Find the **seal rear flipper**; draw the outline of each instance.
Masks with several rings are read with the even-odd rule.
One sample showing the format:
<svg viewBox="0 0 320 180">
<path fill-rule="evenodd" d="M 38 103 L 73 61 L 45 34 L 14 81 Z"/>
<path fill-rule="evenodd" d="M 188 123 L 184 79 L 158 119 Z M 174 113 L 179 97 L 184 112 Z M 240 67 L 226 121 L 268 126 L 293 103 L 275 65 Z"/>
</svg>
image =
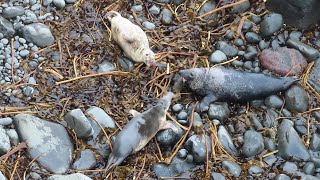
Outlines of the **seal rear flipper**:
<svg viewBox="0 0 320 180">
<path fill-rule="evenodd" d="M 200 103 L 199 106 L 201 112 L 206 111 L 210 108 L 209 107 L 210 103 L 211 103 L 217 100 L 217 97 L 215 96 L 216 95 L 210 94 L 206 96 L 205 96 Z"/>
<path fill-rule="evenodd" d="M 178 129 L 175 125 L 170 122 L 166 121 L 163 126 L 160 127 L 160 130 L 167 129 L 172 129 L 177 135 L 179 131 Z"/>
<path fill-rule="evenodd" d="M 111 154 L 108 160 L 108 163 L 105 169 L 105 172 L 107 172 L 114 167 L 120 165 L 121 163 L 124 159 L 125 158 L 122 158 L 116 157 Z"/>
</svg>

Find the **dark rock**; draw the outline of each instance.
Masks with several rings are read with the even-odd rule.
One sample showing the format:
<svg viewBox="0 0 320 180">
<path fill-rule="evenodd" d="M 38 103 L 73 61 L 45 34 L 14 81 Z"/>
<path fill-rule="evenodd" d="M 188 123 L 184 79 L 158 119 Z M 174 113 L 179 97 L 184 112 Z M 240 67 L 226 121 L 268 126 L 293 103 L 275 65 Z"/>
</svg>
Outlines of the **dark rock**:
<svg viewBox="0 0 320 180">
<path fill-rule="evenodd" d="M 250 102 L 250 106 L 254 108 L 258 108 L 264 106 L 264 100 L 253 100 L 251 101 Z"/>
<path fill-rule="evenodd" d="M 168 146 L 174 145 L 183 135 L 184 133 L 183 129 L 177 125 L 177 124 L 172 121 L 170 121 L 178 130 L 178 134 L 177 134 L 171 129 L 167 129 L 159 131 L 156 135 L 156 138 L 159 143 L 160 144 L 167 147 Z"/>
<path fill-rule="evenodd" d="M 9 7 L 5 8 L 2 12 L 2 15 L 3 17 L 8 19 L 15 18 L 15 17 L 23 15 L 25 13 L 25 9 L 21 6 L 11 6 L 13 7 Z"/>
<path fill-rule="evenodd" d="M 173 19 L 173 15 L 169 9 L 165 8 L 164 8 L 161 13 L 160 16 L 160 17 L 162 24 L 167 25 L 171 24 L 171 23 Z"/>
<path fill-rule="evenodd" d="M 318 58 L 315 62 L 309 75 L 309 81 L 307 82 L 311 83 L 311 80 L 313 85 L 312 86 L 319 94 L 320 92 L 320 58 Z"/>
<path fill-rule="evenodd" d="M 213 104 L 210 104 L 210 106 L 208 112 L 208 116 L 210 120 L 217 119 L 221 121 L 222 121 L 226 120 L 229 116 L 230 115 L 230 111 L 227 103 L 225 102 L 221 103 L 217 102 Z"/>
<path fill-rule="evenodd" d="M 230 40 L 234 39 L 234 35 L 233 31 L 229 30 L 226 32 L 225 38 L 226 36 L 226 39 Z"/>
<path fill-rule="evenodd" d="M 211 144 L 210 137 L 206 135 L 202 134 L 204 135 L 194 135 L 189 138 L 185 144 L 185 147 L 191 155 L 193 155 L 194 162 L 198 164 L 205 162 L 207 154 L 207 152 L 208 150 L 208 154 L 210 157 L 211 151 Z M 206 149 L 207 147 L 207 150 Z"/>
<path fill-rule="evenodd" d="M 252 15 L 254 16 L 250 16 L 249 18 L 253 23 L 258 24 L 260 23 L 262 19 L 261 18 L 260 16 Z"/>
<path fill-rule="evenodd" d="M 244 55 L 244 59 L 249 61 L 250 60 L 251 60 L 256 57 L 257 53 L 255 52 L 249 52 L 245 54 Z M 252 65 L 252 62 L 251 63 Z M 244 65 L 245 67 L 245 64 Z"/>
<path fill-rule="evenodd" d="M 282 14 L 284 19 L 285 23 L 291 26 L 304 29 L 315 26 L 318 21 L 319 23 L 320 17 L 319 12 L 320 6 L 320 2 L 317 0 L 297 0 L 293 1 L 287 0 L 268 0 L 266 4 L 267 7 L 269 11 L 277 12 Z"/>
<path fill-rule="evenodd" d="M 264 114 L 262 124 L 265 126 L 263 127 L 271 128 L 277 126 L 278 122 L 276 119 L 277 119 L 279 115 L 278 114 L 277 112 L 271 109 L 267 109 L 265 113 Z"/>
<path fill-rule="evenodd" d="M 214 1 L 208 1 L 204 3 L 198 12 L 198 16 L 202 16 L 201 15 L 213 10 L 214 9 L 216 8 L 216 5 Z M 213 13 L 209 15 L 203 17 L 203 19 L 207 20 L 216 19 L 217 15 L 217 13 Z"/>
<path fill-rule="evenodd" d="M 315 121 L 320 121 L 320 111 L 314 111 L 313 113 L 312 111 L 312 116 L 317 120 Z"/>
<path fill-rule="evenodd" d="M 264 138 L 264 142 L 265 148 L 266 149 L 270 151 L 272 151 L 276 150 L 276 146 L 273 140 L 269 138 Z"/>
<path fill-rule="evenodd" d="M 29 148 L 27 149 L 28 153 L 32 159 L 36 159 L 40 164 L 50 171 L 56 173 L 65 173 L 69 169 L 69 165 L 72 159 L 73 145 L 68 134 L 66 130 L 62 125 L 43 120 L 37 117 L 27 114 L 20 114 L 13 117 L 15 126 L 21 140 L 22 141 L 27 143 Z"/>
<path fill-rule="evenodd" d="M 242 39 L 236 39 L 234 42 L 235 45 L 239 47 L 244 45 L 244 43 Z"/>
<path fill-rule="evenodd" d="M 176 104 L 172 106 L 173 113 L 174 112 L 179 112 L 183 109 L 183 105 L 180 104 Z"/>
<path fill-rule="evenodd" d="M 259 130 L 263 128 L 263 127 L 259 119 L 255 114 L 251 114 L 250 117 L 250 121 L 253 126 L 256 130 Z"/>
<path fill-rule="evenodd" d="M 250 167 L 248 171 L 250 175 L 254 176 L 255 177 L 261 176 L 263 172 L 263 169 L 258 166 L 254 165 Z"/>
<path fill-rule="evenodd" d="M 169 165 L 158 163 L 154 164 L 152 167 L 152 171 L 159 177 L 172 177 L 187 171 L 195 167 L 195 164 L 189 163 L 183 159 L 177 158 L 179 157 L 174 157 L 171 164 Z"/>
<path fill-rule="evenodd" d="M 256 155 L 260 153 L 264 150 L 264 145 L 263 138 L 261 134 L 257 132 L 252 130 L 249 130 L 245 132 L 244 137 L 244 144 L 242 147 L 242 153 L 247 157 L 251 157 Z"/>
<path fill-rule="evenodd" d="M 299 85 L 292 85 L 285 93 L 285 107 L 290 111 L 294 113 L 300 112 L 305 112 L 308 108 L 309 98 L 307 92 Z"/>
<path fill-rule="evenodd" d="M 75 109 L 70 111 L 65 115 L 64 119 L 67 123 L 70 128 L 74 129 L 76 134 L 78 138 L 88 138 L 92 136 L 93 134 L 93 129 L 90 123 L 90 122 L 85 116 L 81 110 L 82 109 Z"/>
<path fill-rule="evenodd" d="M 128 59 L 129 58 L 123 57 L 118 57 L 118 61 L 119 63 L 121 68 L 125 70 L 129 71 L 133 69 L 134 69 L 134 65 L 133 62 Z"/>
<path fill-rule="evenodd" d="M 230 57 L 233 57 L 237 55 L 238 51 L 238 49 L 234 47 L 223 41 L 218 41 L 215 45 L 215 47 L 216 49 L 221 51 L 226 55 Z"/>
<path fill-rule="evenodd" d="M 232 138 L 228 132 L 225 128 L 224 126 L 219 126 L 218 135 L 219 141 L 220 139 L 221 144 L 226 151 L 232 155 L 236 155 L 236 157 L 239 153 L 232 140 Z"/>
<path fill-rule="evenodd" d="M 225 176 L 220 173 L 212 172 L 211 172 L 211 180 L 224 180 L 227 178 L 223 177 Z"/>
<path fill-rule="evenodd" d="M 303 134 L 301 135 L 306 135 L 308 132 L 306 125 L 306 119 L 305 119 L 302 117 L 298 118 L 294 121 L 294 127 L 298 133 Z"/>
<path fill-rule="evenodd" d="M 288 74 L 289 75 L 296 75 L 300 74 L 307 65 L 307 61 L 306 60 L 300 52 L 294 49 L 290 49 L 285 47 L 280 47 L 275 50 L 269 49 L 264 49 L 259 56 L 259 59 L 263 67 L 277 74 L 284 76 Z"/>
<path fill-rule="evenodd" d="M 246 10 L 250 8 L 250 2 L 248 1 L 246 1 L 242 3 L 237 5 L 233 6 L 231 12 L 234 13 L 242 13 L 246 11 Z"/>
<path fill-rule="evenodd" d="M 15 32 L 15 28 L 14 30 L 12 23 L 6 19 L 1 16 L 0 17 L 0 33 L 3 34 L 4 37 L 13 36 L 14 36 Z"/>
<path fill-rule="evenodd" d="M 291 47 L 299 51 L 307 58 L 308 62 L 310 62 L 314 60 L 320 56 L 320 54 L 318 50 L 308 45 L 303 43 L 298 40 L 292 39 L 288 39 L 286 43 L 287 46 L 290 47 Z"/>
<path fill-rule="evenodd" d="M 273 13 L 272 13 L 265 15 L 263 18 L 263 20 L 260 25 L 260 33 L 262 37 L 264 37 L 272 35 L 279 30 L 283 25 L 283 19 L 281 14 Z"/>
<path fill-rule="evenodd" d="M 89 149 L 85 149 L 87 150 L 82 150 L 78 156 L 77 160 L 73 163 L 73 168 L 77 170 L 84 170 L 91 169 L 96 163 L 96 159 L 94 153 Z"/>
<path fill-rule="evenodd" d="M 253 32 L 247 32 L 245 35 L 245 39 L 250 43 L 255 43 L 255 44 L 259 43 L 262 39 L 259 35 Z"/>
<path fill-rule="evenodd" d="M 263 40 L 259 42 L 259 47 L 261 50 L 265 49 L 270 45 L 267 43 Z"/>
<path fill-rule="evenodd" d="M 44 24 L 40 23 L 35 23 L 24 26 L 22 29 L 22 34 L 23 38 L 27 40 L 29 42 L 31 42 L 40 47 L 44 47 L 49 46 L 53 44 L 55 39 L 51 33 L 50 29 Z"/>
<path fill-rule="evenodd" d="M 320 134 L 316 133 L 315 132 L 312 136 L 311 140 L 310 149 L 314 151 L 319 151 L 320 149 Z"/>
<path fill-rule="evenodd" d="M 229 172 L 232 176 L 237 177 L 239 177 L 241 173 L 241 171 L 242 171 L 240 166 L 236 163 L 228 160 L 226 160 L 222 162 L 222 167 Z"/>
<path fill-rule="evenodd" d="M 264 102 L 267 107 L 271 108 L 280 109 L 283 105 L 284 102 L 283 101 L 279 96 L 275 95 L 270 95 L 272 96 L 267 97 Z"/>
<path fill-rule="evenodd" d="M 305 161 L 309 159 L 310 155 L 301 140 L 298 134 L 293 127 L 293 122 L 289 120 L 285 119 L 284 119 L 280 125 L 278 129 L 278 152 L 281 157 L 285 159 L 292 159 L 298 161 Z"/>
</svg>

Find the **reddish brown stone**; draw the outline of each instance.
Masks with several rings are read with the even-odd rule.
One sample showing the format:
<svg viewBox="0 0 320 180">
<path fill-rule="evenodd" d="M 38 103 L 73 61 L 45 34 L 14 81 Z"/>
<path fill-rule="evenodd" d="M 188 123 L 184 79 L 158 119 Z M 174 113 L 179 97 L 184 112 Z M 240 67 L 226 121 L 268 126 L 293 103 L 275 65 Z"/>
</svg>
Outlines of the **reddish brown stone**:
<svg viewBox="0 0 320 180">
<path fill-rule="evenodd" d="M 275 50 L 269 49 L 267 49 L 263 50 L 259 56 L 260 62 L 262 66 L 263 67 L 267 69 L 268 69 L 274 73 L 284 76 L 288 74 L 289 75 L 291 76 L 300 74 L 307 65 L 307 61 L 306 60 L 300 52 L 294 49 L 289 48 L 285 47 L 280 47 Z"/>
</svg>

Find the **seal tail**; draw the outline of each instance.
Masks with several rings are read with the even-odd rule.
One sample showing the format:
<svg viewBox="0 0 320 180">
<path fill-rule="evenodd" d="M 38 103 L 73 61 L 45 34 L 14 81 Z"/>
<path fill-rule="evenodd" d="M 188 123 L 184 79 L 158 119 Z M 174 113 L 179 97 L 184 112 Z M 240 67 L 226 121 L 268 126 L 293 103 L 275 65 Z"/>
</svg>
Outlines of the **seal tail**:
<svg viewBox="0 0 320 180">
<path fill-rule="evenodd" d="M 121 16 L 120 13 L 119 13 L 115 11 L 109 11 L 108 13 L 107 11 L 106 17 L 107 17 L 110 22 L 112 18 L 117 16 Z"/>
<path fill-rule="evenodd" d="M 285 90 L 289 88 L 290 86 L 299 81 L 301 81 L 301 79 L 299 78 L 285 77 L 284 81 L 285 79 L 284 85 L 285 86 L 283 86 Z"/>
</svg>

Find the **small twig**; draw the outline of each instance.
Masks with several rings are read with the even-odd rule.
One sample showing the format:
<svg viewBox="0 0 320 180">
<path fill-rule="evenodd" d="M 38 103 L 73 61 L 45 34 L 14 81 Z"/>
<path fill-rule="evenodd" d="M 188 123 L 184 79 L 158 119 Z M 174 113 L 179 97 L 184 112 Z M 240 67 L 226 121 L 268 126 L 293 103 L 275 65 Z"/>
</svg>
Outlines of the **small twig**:
<svg viewBox="0 0 320 180">
<path fill-rule="evenodd" d="M 306 114 L 311 112 L 320 110 L 320 108 L 315 108 L 301 113 L 302 114 Z"/>
<path fill-rule="evenodd" d="M 99 73 L 91 74 L 83 76 L 81 76 L 70 79 L 62 81 L 56 82 L 56 85 L 60 85 L 61 84 L 70 82 L 85 78 L 93 77 L 97 76 L 108 75 L 117 75 L 121 76 L 122 75 L 126 75 L 130 74 L 129 72 L 115 71 L 111 71 L 113 72 L 109 72 Z"/>
<path fill-rule="evenodd" d="M 37 111 L 18 111 L 14 112 L 0 112 L 0 116 L 7 115 L 22 114 L 35 114 L 39 112 Z"/>
<path fill-rule="evenodd" d="M 262 158 L 264 158 L 274 154 L 278 152 L 278 150 L 274 150 L 276 151 L 273 151 L 262 156 Z"/>
<path fill-rule="evenodd" d="M 52 69 L 44 69 L 45 72 L 48 72 L 54 75 L 60 79 L 63 79 L 64 77 L 56 71 Z"/>
<path fill-rule="evenodd" d="M 208 12 L 197 17 L 195 18 L 197 19 L 201 19 L 203 17 L 219 11 L 227 8 L 232 7 L 234 6 L 245 2 L 249 0 L 240 0 L 240 1 L 230 4 L 220 7 Z"/>
<path fill-rule="evenodd" d="M 160 159 L 162 162 L 163 158 L 162 153 L 159 145 L 155 137 L 154 140 L 155 140 L 158 151 L 159 151 Z"/>
<path fill-rule="evenodd" d="M 19 144 L 14 148 L 10 151 L 8 152 L 4 155 L 0 157 L 0 160 L 6 159 L 6 158 L 10 157 L 10 156 L 18 151 L 19 151 L 24 148 L 28 148 L 27 143 L 25 142 L 23 142 Z"/>
<path fill-rule="evenodd" d="M 224 62 L 217 64 L 216 64 L 211 67 L 215 67 L 227 64 L 234 61 L 238 59 L 238 56 L 237 56 L 232 59 L 225 62 Z"/>
<path fill-rule="evenodd" d="M 32 106 L 28 106 L 18 107 L 0 106 L 0 111 L 16 111 L 30 109 L 32 108 Z"/>
<path fill-rule="evenodd" d="M 77 69 L 76 68 L 76 63 L 77 57 L 76 55 L 73 59 L 73 65 L 75 76 L 76 77 L 78 77 Z"/>
<path fill-rule="evenodd" d="M 166 164 L 170 164 L 173 158 L 179 150 L 179 149 L 184 142 L 188 135 L 192 127 L 194 118 L 194 114 L 196 106 L 197 106 L 198 102 L 197 101 L 192 110 L 192 111 L 188 129 L 182 138 L 179 140 L 180 142 L 171 156 L 165 160 L 165 162 Z"/>
<path fill-rule="evenodd" d="M 17 159 L 15 163 L 14 167 L 12 171 L 12 173 L 10 177 L 10 180 L 13 180 L 14 179 L 14 175 L 16 171 L 19 164 L 21 153 L 20 155 L 20 150 L 18 153 Z"/>
<path fill-rule="evenodd" d="M 146 154 L 144 154 L 144 157 L 142 167 L 137 176 L 136 180 L 138 180 L 144 168 L 146 159 Z"/>
</svg>

